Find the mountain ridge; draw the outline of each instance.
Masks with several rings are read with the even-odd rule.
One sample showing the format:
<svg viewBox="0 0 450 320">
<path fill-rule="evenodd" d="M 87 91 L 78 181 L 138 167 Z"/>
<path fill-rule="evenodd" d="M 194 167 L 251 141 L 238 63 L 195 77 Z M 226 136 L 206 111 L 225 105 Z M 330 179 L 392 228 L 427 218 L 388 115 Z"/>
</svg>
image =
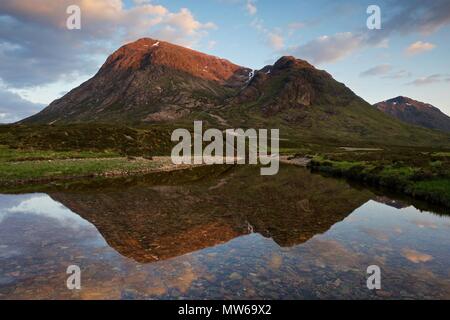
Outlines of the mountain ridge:
<svg viewBox="0 0 450 320">
<path fill-rule="evenodd" d="M 408 125 L 378 111 L 344 84 L 337 81 L 327 72 L 316 68 L 306 61 L 290 56 L 281 57 L 272 65 L 266 66 L 260 70 L 254 70 L 234 64 L 230 61 L 162 41 L 144 38 L 123 46 L 110 55 L 98 72 L 90 79 L 51 104 L 41 112 L 18 123 L 25 124 L 107 123 L 124 125 L 138 125 L 169 124 L 175 126 L 190 123 L 194 120 L 204 120 L 207 126 L 226 127 L 280 128 L 292 140 L 310 140 L 335 143 L 385 143 L 388 135 L 391 144 L 404 145 L 414 141 L 421 144 L 449 142 L 449 137 Z"/>
<path fill-rule="evenodd" d="M 444 113 L 438 108 L 430 104 L 422 102 L 403 96 L 400 96 L 390 99 L 374 104 L 374 107 L 383 112 L 401 121 L 411 124 L 420 126 L 425 128 L 439 130 L 446 132 L 450 132 L 450 117 Z"/>
</svg>

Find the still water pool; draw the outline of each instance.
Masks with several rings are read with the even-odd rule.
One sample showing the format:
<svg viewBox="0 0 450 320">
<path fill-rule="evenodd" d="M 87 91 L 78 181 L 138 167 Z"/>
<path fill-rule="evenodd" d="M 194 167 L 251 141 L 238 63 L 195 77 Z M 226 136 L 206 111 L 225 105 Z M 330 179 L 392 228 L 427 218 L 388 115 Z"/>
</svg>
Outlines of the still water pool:
<svg viewBox="0 0 450 320">
<path fill-rule="evenodd" d="M 427 298 L 450 299 L 450 217 L 435 209 L 431 210 L 412 202 L 351 185 L 344 181 L 312 174 L 305 169 L 287 165 L 281 167 L 278 176 L 260 177 L 258 168 L 251 167 L 208 169 L 201 168 L 175 173 L 164 173 L 143 177 L 101 181 L 88 181 L 42 188 L 32 193 L 0 195 L 0 299 L 367 299 L 396 299 Z M 81 270 L 81 290 L 69 290 L 66 285 L 68 265 L 78 265 Z M 367 269 L 372 264 L 381 268 L 381 290 L 369 290 L 366 285 Z"/>
</svg>

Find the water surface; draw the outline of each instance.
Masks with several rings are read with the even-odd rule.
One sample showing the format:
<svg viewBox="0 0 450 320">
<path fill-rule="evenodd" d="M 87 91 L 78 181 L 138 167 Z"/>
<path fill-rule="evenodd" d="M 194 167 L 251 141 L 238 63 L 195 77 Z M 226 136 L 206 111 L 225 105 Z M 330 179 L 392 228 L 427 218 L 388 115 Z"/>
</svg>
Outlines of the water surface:
<svg viewBox="0 0 450 320">
<path fill-rule="evenodd" d="M 323 299 L 450 298 L 450 218 L 436 211 L 420 211 L 407 200 L 400 200 L 350 185 L 344 181 L 320 176 L 294 166 L 282 166 L 278 175 L 271 177 L 261 177 L 256 167 L 220 168 L 201 168 L 182 172 L 159 174 L 138 178 L 84 182 L 43 188 L 41 192 L 0 196 L 0 299 L 267 299 Z M 68 290 L 66 286 L 66 267 L 74 264 L 80 266 L 82 273 L 82 290 Z M 368 265 L 378 265 L 382 271 L 382 290 L 370 291 L 366 285 Z"/>
</svg>

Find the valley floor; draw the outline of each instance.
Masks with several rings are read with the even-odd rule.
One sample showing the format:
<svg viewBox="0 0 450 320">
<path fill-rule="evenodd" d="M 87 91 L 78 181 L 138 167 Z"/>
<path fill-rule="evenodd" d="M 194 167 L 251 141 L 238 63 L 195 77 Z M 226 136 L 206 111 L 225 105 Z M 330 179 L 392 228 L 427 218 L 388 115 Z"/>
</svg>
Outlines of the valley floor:
<svg viewBox="0 0 450 320">
<path fill-rule="evenodd" d="M 0 145 L 0 189 L 6 190 L 22 185 L 49 183 L 58 181 L 92 177 L 110 177 L 123 176 L 184 169 L 191 166 L 183 165 L 174 165 L 169 156 L 144 157 L 124 156 L 111 152 L 72 152 L 34 151 L 15 150 Z"/>
<path fill-rule="evenodd" d="M 307 166 L 312 170 L 326 174 L 354 180 L 377 187 L 381 187 L 426 201 L 430 203 L 450 207 L 450 152 L 441 150 L 420 150 L 412 148 L 373 148 L 331 147 L 304 145 L 299 148 L 281 149 L 281 161 L 295 165 Z M 38 150 L 27 148 L 15 148 L 0 145 L 0 191 L 5 192 L 12 192 L 23 187 L 84 178 L 103 177 L 113 177 L 133 175 L 164 171 L 170 171 L 189 168 L 189 165 L 174 165 L 169 156 L 147 156 L 136 154 L 125 156 L 123 152 L 107 150 L 89 151 L 60 151 Z"/>
</svg>

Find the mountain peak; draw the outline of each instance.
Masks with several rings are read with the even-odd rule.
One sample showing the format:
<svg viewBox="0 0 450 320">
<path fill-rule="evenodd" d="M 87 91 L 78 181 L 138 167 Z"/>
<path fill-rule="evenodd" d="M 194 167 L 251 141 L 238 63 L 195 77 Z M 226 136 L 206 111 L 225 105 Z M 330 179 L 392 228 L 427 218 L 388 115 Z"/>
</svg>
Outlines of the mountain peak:
<svg viewBox="0 0 450 320">
<path fill-rule="evenodd" d="M 422 102 L 403 96 L 399 96 L 373 105 L 379 110 L 404 122 L 421 126 L 427 128 L 450 132 L 450 117 L 449 117 L 438 109 L 430 104 Z"/>
<path fill-rule="evenodd" d="M 283 56 L 272 66 L 276 69 L 281 69 L 298 67 L 303 68 L 314 68 L 311 64 L 304 60 L 298 59 L 292 56 Z"/>
<path fill-rule="evenodd" d="M 110 55 L 100 70 L 100 73 L 107 72 L 112 70 L 117 71 L 142 70 L 157 66 L 178 71 L 183 72 L 196 77 L 233 86 L 238 78 L 248 78 L 250 69 L 234 64 L 227 60 L 214 56 L 209 55 L 187 48 L 159 40 L 148 38 L 143 38 L 131 43 L 126 44 Z"/>
<path fill-rule="evenodd" d="M 398 104 L 403 104 L 413 102 L 419 102 L 405 96 L 397 96 L 397 97 L 384 101 L 386 102 Z"/>
</svg>

